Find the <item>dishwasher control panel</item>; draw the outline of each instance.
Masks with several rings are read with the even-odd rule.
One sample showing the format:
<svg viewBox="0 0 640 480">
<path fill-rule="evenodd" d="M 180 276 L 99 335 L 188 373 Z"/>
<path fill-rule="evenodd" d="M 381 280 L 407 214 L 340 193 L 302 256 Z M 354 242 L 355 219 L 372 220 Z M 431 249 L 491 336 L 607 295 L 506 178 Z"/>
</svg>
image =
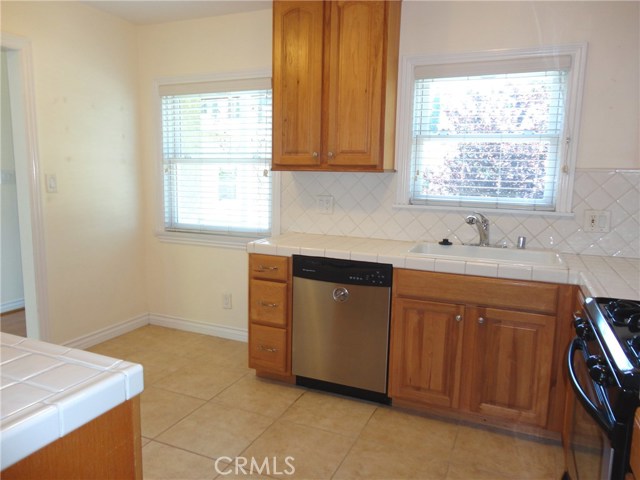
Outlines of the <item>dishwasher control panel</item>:
<svg viewBox="0 0 640 480">
<path fill-rule="evenodd" d="M 300 255 L 293 255 L 293 276 L 329 282 L 359 285 L 390 287 L 392 282 L 393 266 L 389 264 L 348 260 Z"/>
</svg>

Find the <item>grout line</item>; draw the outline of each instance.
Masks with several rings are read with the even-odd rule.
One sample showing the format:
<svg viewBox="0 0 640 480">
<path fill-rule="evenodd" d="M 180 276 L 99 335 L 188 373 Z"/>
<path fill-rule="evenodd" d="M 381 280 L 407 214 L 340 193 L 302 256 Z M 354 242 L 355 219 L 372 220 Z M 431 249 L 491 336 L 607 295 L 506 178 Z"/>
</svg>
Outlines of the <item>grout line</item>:
<svg viewBox="0 0 640 480">
<path fill-rule="evenodd" d="M 344 463 L 347 458 L 350 454 L 358 441 L 361 437 L 362 433 L 380 407 L 376 406 L 369 416 L 367 420 L 364 424 L 357 436 L 354 438 L 352 443 L 345 455 L 339 463 L 334 471 L 331 476 L 331 479 L 333 479 L 340 469 Z"/>
</svg>

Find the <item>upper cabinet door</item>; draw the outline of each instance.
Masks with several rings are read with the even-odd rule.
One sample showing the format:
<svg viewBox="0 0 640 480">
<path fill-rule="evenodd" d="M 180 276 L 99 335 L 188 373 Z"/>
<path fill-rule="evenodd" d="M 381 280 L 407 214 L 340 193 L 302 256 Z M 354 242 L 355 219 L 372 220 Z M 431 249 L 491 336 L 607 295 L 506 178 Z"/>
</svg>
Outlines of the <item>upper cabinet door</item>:
<svg viewBox="0 0 640 480">
<path fill-rule="evenodd" d="M 323 61 L 323 29 L 324 5 L 322 1 L 275 1 L 273 8 L 273 167 L 284 167 L 298 165 L 312 167 L 321 165 L 321 124 Z"/>
<path fill-rule="evenodd" d="M 330 166 L 364 166 L 382 169 L 381 139 L 383 123 L 383 57 L 385 49 L 385 6 L 383 1 L 331 1 L 330 6 L 331 10 L 329 38 L 325 67 L 328 80 L 325 84 L 328 120 L 325 124 L 325 139 L 327 162 Z"/>
<path fill-rule="evenodd" d="M 273 12 L 273 170 L 357 171 L 380 171 L 393 169 L 400 14 L 400 1 L 283 1 L 275 0 Z"/>
</svg>

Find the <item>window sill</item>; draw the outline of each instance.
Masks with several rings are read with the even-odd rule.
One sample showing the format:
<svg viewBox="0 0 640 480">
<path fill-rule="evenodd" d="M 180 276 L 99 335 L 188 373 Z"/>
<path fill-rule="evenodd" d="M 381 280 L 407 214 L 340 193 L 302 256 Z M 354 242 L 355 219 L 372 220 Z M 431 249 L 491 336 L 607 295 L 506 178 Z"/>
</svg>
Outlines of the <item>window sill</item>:
<svg viewBox="0 0 640 480">
<path fill-rule="evenodd" d="M 204 234 L 180 232 L 173 232 L 159 231 L 154 235 L 162 242 L 189 245 L 218 247 L 239 250 L 246 250 L 246 244 L 257 239 L 253 237 L 234 237 L 211 234 Z"/>
<path fill-rule="evenodd" d="M 541 211 L 514 209 L 499 209 L 483 207 L 473 207 L 471 206 L 467 207 L 423 205 L 393 204 L 391 208 L 398 209 L 404 209 L 416 211 L 433 211 L 444 212 L 448 211 L 455 212 L 468 212 L 472 211 L 489 212 L 493 215 L 500 215 L 507 214 L 512 215 L 537 216 L 572 219 L 576 216 L 573 212 L 563 212 Z"/>
</svg>

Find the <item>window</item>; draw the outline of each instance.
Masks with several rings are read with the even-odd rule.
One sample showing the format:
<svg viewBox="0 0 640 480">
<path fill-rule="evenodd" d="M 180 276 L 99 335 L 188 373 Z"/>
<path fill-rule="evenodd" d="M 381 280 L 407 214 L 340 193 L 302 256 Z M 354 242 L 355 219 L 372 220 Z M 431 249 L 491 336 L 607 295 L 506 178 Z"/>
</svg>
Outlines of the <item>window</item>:
<svg viewBox="0 0 640 480">
<path fill-rule="evenodd" d="M 398 202 L 402 204 L 449 207 L 484 208 L 552 212 L 569 212 L 577 127 L 577 110 L 582 63 L 579 46 L 535 51 L 505 52 L 442 58 L 405 58 L 404 101 L 404 129 L 400 127 L 400 157 L 405 163 Z"/>
<path fill-rule="evenodd" d="M 159 85 L 161 106 L 164 219 L 164 230 L 168 232 L 206 233 L 228 237 L 255 238 L 269 236 L 272 226 L 272 175 L 270 171 L 271 156 L 272 106 L 270 78 L 253 78 L 249 79 Z"/>
</svg>

